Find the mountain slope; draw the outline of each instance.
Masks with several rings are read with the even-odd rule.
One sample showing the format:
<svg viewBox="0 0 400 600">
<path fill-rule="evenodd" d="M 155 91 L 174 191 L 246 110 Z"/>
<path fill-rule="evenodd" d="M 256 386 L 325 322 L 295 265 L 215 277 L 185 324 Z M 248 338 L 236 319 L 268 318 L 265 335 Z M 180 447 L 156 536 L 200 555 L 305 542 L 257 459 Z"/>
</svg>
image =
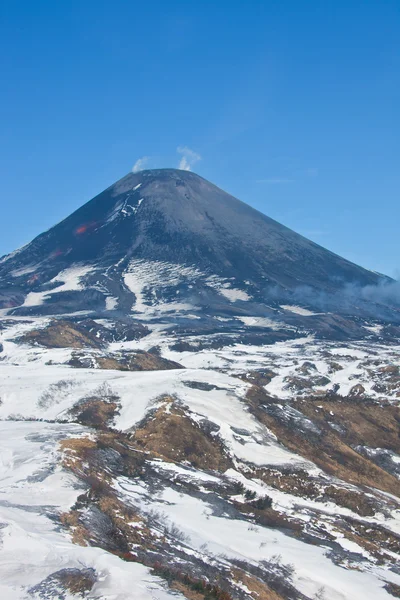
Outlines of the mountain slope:
<svg viewBox="0 0 400 600">
<path fill-rule="evenodd" d="M 94 198 L 60 223 L 36 238 L 22 249 L 2 259 L 0 263 L 0 302 L 3 307 L 23 306 L 16 314 L 74 312 L 89 304 L 95 311 L 113 307 L 126 314 L 158 299 L 164 302 L 178 301 L 201 307 L 211 307 L 217 312 L 231 311 L 231 303 L 249 301 L 258 305 L 257 314 L 271 317 L 270 308 L 303 300 L 307 306 L 317 309 L 333 310 L 340 314 L 354 314 L 395 318 L 389 308 L 364 301 L 357 292 L 367 286 L 380 286 L 389 279 L 362 268 L 324 249 L 229 195 L 197 175 L 186 171 L 163 169 L 128 175 Z"/>
<path fill-rule="evenodd" d="M 379 283 L 380 276 L 355 265 L 311 242 L 229 195 L 195 174 L 171 169 L 163 169 L 128 175 L 93 199 L 62 222 L 36 238 L 32 243 L 7 261 L 7 268 L 22 268 L 45 261 L 64 267 L 72 262 L 100 261 L 105 264 L 115 262 L 127 255 L 152 260 L 160 260 L 197 266 L 222 276 L 259 281 L 259 277 L 289 287 L 303 284 L 336 288 L 345 281 L 362 285 Z"/>
</svg>

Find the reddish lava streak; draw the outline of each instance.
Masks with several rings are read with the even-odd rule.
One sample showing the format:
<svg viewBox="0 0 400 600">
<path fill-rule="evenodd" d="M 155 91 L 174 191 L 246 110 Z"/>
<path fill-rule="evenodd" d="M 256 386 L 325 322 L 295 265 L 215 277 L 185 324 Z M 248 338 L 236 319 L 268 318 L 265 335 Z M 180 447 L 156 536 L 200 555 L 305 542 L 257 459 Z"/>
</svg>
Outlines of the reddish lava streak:
<svg viewBox="0 0 400 600">
<path fill-rule="evenodd" d="M 96 229 L 95 228 L 97 224 L 96 222 L 88 222 L 90 223 L 83 224 L 77 227 L 74 232 L 75 235 L 81 235 L 85 233 L 94 229 Z"/>
</svg>

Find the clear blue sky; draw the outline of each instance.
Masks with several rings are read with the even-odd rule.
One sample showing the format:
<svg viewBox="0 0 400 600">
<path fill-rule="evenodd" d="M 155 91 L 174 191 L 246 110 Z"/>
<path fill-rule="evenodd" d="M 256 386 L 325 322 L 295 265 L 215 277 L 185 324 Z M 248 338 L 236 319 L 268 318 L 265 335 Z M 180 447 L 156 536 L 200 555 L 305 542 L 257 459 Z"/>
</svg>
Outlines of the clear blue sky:
<svg viewBox="0 0 400 600">
<path fill-rule="evenodd" d="M 15 249 L 55 223 L 130 170 L 140 157 L 148 156 L 147 168 L 177 166 L 183 155 L 176 148 L 188 147 L 202 158 L 195 164 L 191 155 L 193 170 L 274 218 L 324 246 L 364 266 L 396 276 L 400 267 L 400 168 L 400 0 L 265 0 L 163 1 L 143 2 L 112 0 L 3 0 L 0 9 L 1 83 L 0 173 L 1 177 L 0 255 Z"/>
</svg>

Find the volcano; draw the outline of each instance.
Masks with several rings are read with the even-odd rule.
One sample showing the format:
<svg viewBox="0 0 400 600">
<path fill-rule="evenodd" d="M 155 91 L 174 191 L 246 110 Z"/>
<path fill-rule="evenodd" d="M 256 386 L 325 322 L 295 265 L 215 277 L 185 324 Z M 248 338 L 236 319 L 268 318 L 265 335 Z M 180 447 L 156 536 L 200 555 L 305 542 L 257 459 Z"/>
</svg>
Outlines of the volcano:
<svg viewBox="0 0 400 600">
<path fill-rule="evenodd" d="M 68 314 L 78 311 L 111 311 L 120 315 L 150 315 L 179 313 L 180 317 L 195 313 L 199 318 L 233 315 L 272 319 L 302 327 L 309 316 L 306 326 L 316 331 L 331 329 L 333 315 L 340 315 L 340 321 L 334 326 L 355 333 L 357 319 L 376 317 L 398 322 L 400 313 L 392 308 L 365 301 L 358 292 L 366 287 L 384 285 L 390 278 L 362 268 L 321 247 L 233 197 L 194 173 L 172 169 L 160 169 L 128 174 L 62 221 L 19 250 L 3 258 L 0 263 L 0 306 L 20 315 Z"/>
</svg>

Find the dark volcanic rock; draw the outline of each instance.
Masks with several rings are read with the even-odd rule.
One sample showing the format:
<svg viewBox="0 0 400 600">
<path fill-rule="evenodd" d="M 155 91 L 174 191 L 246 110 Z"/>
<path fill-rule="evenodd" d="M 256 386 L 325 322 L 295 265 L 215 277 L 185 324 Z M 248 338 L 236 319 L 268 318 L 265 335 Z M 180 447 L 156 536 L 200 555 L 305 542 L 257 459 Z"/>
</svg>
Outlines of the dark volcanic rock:
<svg viewBox="0 0 400 600">
<path fill-rule="evenodd" d="M 359 338 L 372 335 L 363 327 L 365 320 L 373 315 L 392 323 L 400 323 L 400 308 L 366 300 L 357 290 L 387 283 L 390 279 L 360 267 L 326 250 L 229 195 L 194 173 L 172 169 L 162 169 L 129 174 L 93 199 L 53 228 L 35 238 L 31 243 L 0 261 L 0 308 L 9 308 L 15 314 L 69 314 L 78 311 L 112 314 L 116 321 L 132 312 L 144 312 L 151 309 L 154 317 L 168 320 L 168 303 L 177 302 L 208 320 L 218 315 L 227 320 L 243 315 L 259 316 L 279 321 L 278 331 L 289 327 L 286 336 L 293 337 L 296 332 L 314 331 L 324 337 L 340 339 Z M 305 315 L 281 309 L 280 303 L 302 303 L 317 310 L 318 314 Z M 71 268 L 85 267 L 77 282 L 71 283 Z M 164 312 L 156 314 L 161 303 Z M 259 334 L 255 331 L 254 337 L 257 344 Z M 36 295 L 25 300 L 31 291 Z M 130 282 L 127 274 L 133 274 Z"/>
</svg>

